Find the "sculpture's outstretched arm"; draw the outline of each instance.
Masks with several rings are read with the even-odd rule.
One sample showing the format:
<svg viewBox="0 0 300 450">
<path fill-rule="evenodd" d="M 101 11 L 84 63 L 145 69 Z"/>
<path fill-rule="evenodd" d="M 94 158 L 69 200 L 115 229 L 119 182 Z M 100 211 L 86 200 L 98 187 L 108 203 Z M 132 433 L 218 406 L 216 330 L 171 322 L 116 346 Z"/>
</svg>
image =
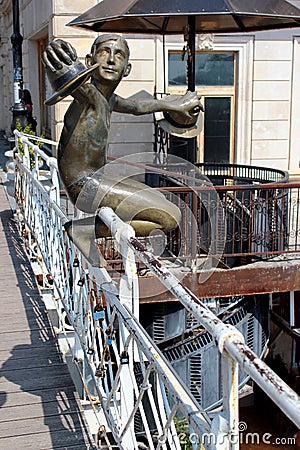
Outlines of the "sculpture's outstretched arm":
<svg viewBox="0 0 300 450">
<path fill-rule="evenodd" d="M 189 116 L 194 111 L 198 112 L 203 111 L 203 107 L 200 101 L 200 98 L 197 93 L 188 91 L 186 94 L 175 96 L 166 96 L 161 99 L 155 99 L 149 94 L 144 96 L 134 95 L 126 99 L 116 95 L 116 99 L 114 107 L 114 111 L 139 115 L 153 113 L 161 111 L 162 112 L 166 112 L 177 111 L 187 116 Z"/>
</svg>

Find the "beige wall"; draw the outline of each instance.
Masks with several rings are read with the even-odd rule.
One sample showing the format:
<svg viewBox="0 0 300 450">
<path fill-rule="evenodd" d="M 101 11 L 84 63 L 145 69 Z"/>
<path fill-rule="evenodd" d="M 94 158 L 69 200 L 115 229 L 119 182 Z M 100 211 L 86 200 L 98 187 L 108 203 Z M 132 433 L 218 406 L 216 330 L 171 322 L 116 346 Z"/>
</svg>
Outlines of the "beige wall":
<svg viewBox="0 0 300 450">
<path fill-rule="evenodd" d="M 114 113 L 112 116 L 112 122 L 110 136 L 109 154 L 115 156 L 124 156 L 127 154 L 137 153 L 147 151 L 151 152 L 153 147 L 154 128 L 152 115 L 141 116 L 135 117 L 130 115 Z M 133 39 L 128 37 L 128 42 L 130 50 L 130 60 L 132 64 L 132 70 L 128 77 L 123 79 L 116 92 L 123 97 L 128 97 L 132 95 L 143 95 L 142 90 L 153 95 L 154 91 L 155 67 L 155 43 L 153 38 L 146 39 L 139 37 Z"/>
<path fill-rule="evenodd" d="M 299 85 L 300 55 L 298 51 L 300 33 L 298 29 L 259 33 L 255 36 L 253 76 L 253 103 L 252 126 L 251 164 L 284 169 L 289 170 L 291 177 L 299 176 L 300 145 L 299 100 Z"/>
<path fill-rule="evenodd" d="M 276 40 L 256 39 L 254 50 L 253 97 L 252 149 L 251 158 L 252 164 L 281 168 L 287 170 L 289 166 L 290 111 L 292 98 L 291 97 L 293 43 L 291 39 L 283 40 Z"/>
</svg>

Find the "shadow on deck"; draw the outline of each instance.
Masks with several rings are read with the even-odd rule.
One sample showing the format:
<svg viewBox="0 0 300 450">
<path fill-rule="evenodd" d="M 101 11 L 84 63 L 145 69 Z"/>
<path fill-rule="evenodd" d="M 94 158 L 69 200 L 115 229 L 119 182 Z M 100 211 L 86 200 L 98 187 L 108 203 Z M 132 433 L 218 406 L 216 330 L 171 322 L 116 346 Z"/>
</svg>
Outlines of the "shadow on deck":
<svg viewBox="0 0 300 450">
<path fill-rule="evenodd" d="M 1 366 L 0 391 L 0 447 L 7 450 L 19 448 L 39 450 L 44 449 L 96 449 L 84 418 L 80 402 L 66 364 L 61 355 L 43 303 L 37 287 L 35 278 L 21 242 L 5 193 L 3 185 L 0 185 L 0 303 L 0 362 Z"/>
</svg>

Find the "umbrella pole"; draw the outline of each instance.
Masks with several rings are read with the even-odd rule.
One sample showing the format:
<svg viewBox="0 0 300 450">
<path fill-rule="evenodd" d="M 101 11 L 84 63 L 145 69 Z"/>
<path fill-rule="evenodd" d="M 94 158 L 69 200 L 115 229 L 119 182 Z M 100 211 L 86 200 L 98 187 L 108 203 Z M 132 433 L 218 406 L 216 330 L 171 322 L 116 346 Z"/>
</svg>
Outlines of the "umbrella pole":
<svg viewBox="0 0 300 450">
<path fill-rule="evenodd" d="M 188 19 L 188 28 L 187 43 L 188 47 L 187 70 L 187 75 L 188 89 L 192 92 L 196 91 L 195 90 L 195 41 L 196 37 L 195 28 L 195 16 L 189 16 Z"/>
<path fill-rule="evenodd" d="M 195 24 L 196 20 L 195 15 L 190 15 L 188 18 L 188 37 L 187 44 L 188 48 L 187 69 L 187 76 L 188 90 L 194 93 L 195 89 L 195 54 L 196 52 L 195 47 L 196 35 L 195 28 Z M 188 139 L 188 159 L 191 163 L 195 163 L 197 159 L 197 137 Z"/>
</svg>

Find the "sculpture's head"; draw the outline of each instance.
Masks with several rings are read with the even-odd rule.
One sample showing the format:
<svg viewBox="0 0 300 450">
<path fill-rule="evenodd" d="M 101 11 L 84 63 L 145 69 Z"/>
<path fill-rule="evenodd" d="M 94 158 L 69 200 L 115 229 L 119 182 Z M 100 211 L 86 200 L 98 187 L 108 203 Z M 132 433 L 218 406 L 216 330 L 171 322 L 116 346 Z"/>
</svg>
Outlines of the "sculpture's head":
<svg viewBox="0 0 300 450">
<path fill-rule="evenodd" d="M 127 41 L 122 36 L 115 34 L 106 34 L 97 37 L 92 46 L 91 53 L 86 56 L 86 64 L 89 68 L 95 64 L 99 64 L 98 69 L 93 72 L 93 79 L 102 83 L 114 83 L 118 84 L 122 78 L 128 76 L 131 70 L 131 65 L 129 62 L 129 49 Z"/>
</svg>

